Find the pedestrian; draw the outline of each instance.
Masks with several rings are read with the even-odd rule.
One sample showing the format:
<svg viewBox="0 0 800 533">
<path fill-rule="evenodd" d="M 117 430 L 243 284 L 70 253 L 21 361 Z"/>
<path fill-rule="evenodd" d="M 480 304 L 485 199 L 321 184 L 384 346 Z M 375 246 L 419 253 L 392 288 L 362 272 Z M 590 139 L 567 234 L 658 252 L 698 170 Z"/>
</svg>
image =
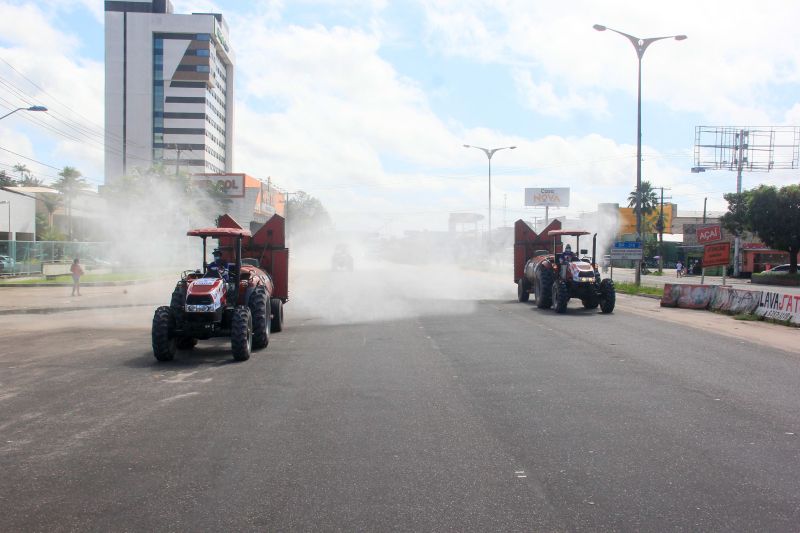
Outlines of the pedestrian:
<svg viewBox="0 0 800 533">
<path fill-rule="evenodd" d="M 80 296 L 80 279 L 84 272 L 82 267 L 79 262 L 79 258 L 75 258 L 70 268 L 70 270 L 73 279 L 72 296 L 76 295 Z"/>
<path fill-rule="evenodd" d="M 682 278 L 683 270 L 683 265 L 681 261 L 679 260 L 676 264 L 676 276 L 680 278 L 681 276 Z"/>
</svg>

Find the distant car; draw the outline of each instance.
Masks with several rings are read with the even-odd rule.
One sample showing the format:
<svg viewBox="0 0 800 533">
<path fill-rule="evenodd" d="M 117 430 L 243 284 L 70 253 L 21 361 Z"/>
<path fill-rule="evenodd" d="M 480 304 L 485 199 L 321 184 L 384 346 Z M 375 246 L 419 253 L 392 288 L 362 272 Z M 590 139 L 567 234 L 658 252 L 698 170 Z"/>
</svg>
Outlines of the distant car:
<svg viewBox="0 0 800 533">
<path fill-rule="evenodd" d="M 336 271 L 339 270 L 344 270 L 353 271 L 353 259 L 347 246 L 343 244 L 338 244 L 332 257 L 332 270 Z"/>
<path fill-rule="evenodd" d="M 4 255 L 0 255 L 0 272 L 7 273 L 11 273 L 14 271 L 15 263 L 14 259 L 12 257 Z"/>
<path fill-rule="evenodd" d="M 766 271 L 766 272 L 773 273 L 788 273 L 790 268 L 790 264 L 785 264 L 777 266 L 776 266 Z"/>
</svg>

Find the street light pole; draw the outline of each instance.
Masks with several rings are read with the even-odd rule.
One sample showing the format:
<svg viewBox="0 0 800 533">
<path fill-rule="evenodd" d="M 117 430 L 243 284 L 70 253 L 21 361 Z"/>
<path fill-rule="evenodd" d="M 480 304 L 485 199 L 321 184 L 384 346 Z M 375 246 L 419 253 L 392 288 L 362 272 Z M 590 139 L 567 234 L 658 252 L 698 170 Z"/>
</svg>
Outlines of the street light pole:
<svg viewBox="0 0 800 533">
<path fill-rule="evenodd" d="M 516 146 L 501 147 L 489 149 L 481 147 L 464 144 L 464 148 L 473 148 L 478 149 L 484 152 L 488 159 L 488 168 L 489 172 L 488 176 L 489 180 L 488 199 L 488 242 L 491 243 L 492 221 L 491 194 L 491 159 L 496 152 L 505 149 L 516 149 Z"/>
<path fill-rule="evenodd" d="M 18 111 L 23 110 L 36 112 L 40 112 L 47 111 L 47 107 L 43 106 L 32 106 L 26 108 L 24 107 L 18 108 L 11 111 L 0 117 L 0 121 L 1 120 Z"/>
<path fill-rule="evenodd" d="M 0 201 L 0 204 L 7 204 L 8 206 L 8 239 L 9 243 L 14 239 L 12 238 L 13 234 L 11 227 L 11 204 L 10 200 L 6 200 L 4 201 Z M 10 244 L 9 247 L 10 249 Z"/>
<path fill-rule="evenodd" d="M 635 210 L 636 220 L 636 237 L 637 241 L 641 241 L 642 218 L 641 213 L 641 166 L 642 158 L 641 154 L 642 142 L 641 121 L 642 87 L 642 59 L 645 52 L 649 45 L 657 41 L 665 39 L 685 40 L 688 36 L 684 35 L 668 36 L 642 39 L 608 27 L 596 23 L 593 28 L 598 31 L 610 30 L 627 38 L 635 48 L 638 59 L 638 78 L 637 101 L 637 169 L 636 192 L 636 206 Z M 641 260 L 637 264 L 635 275 L 635 283 L 638 287 L 641 283 Z"/>
</svg>

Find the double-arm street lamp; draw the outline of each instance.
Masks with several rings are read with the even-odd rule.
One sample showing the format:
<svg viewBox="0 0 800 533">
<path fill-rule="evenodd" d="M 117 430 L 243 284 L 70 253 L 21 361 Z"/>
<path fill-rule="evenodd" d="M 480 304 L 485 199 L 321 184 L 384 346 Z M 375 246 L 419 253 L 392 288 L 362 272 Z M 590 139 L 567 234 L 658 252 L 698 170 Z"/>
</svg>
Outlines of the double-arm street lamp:
<svg viewBox="0 0 800 533">
<path fill-rule="evenodd" d="M 505 149 L 515 149 L 516 146 L 501 147 L 489 149 L 481 147 L 464 144 L 464 148 L 474 148 L 483 151 L 486 155 L 488 159 L 489 165 L 488 167 L 489 171 L 488 205 L 488 242 L 491 243 L 492 221 L 491 192 L 491 160 L 493 155 L 498 151 Z"/>
<path fill-rule="evenodd" d="M 27 107 L 27 108 L 23 107 L 15 109 L 4 115 L 0 117 L 0 121 L 1 120 L 18 111 L 22 110 L 38 112 L 45 112 L 49 110 L 44 106 L 36 106 Z"/>
<path fill-rule="evenodd" d="M 627 38 L 635 48 L 638 58 L 638 89 L 637 120 L 637 169 L 636 192 L 636 225 L 637 241 L 641 241 L 642 235 L 641 196 L 641 163 L 642 159 L 641 152 L 642 137 L 641 128 L 641 70 L 642 58 L 649 45 L 657 41 L 667 39 L 684 40 L 688 37 L 685 35 L 677 35 L 642 39 L 602 25 L 596 24 L 592 27 L 598 31 L 610 30 Z M 637 265 L 635 276 L 635 282 L 637 286 L 641 284 L 641 264 L 640 261 Z"/>
</svg>

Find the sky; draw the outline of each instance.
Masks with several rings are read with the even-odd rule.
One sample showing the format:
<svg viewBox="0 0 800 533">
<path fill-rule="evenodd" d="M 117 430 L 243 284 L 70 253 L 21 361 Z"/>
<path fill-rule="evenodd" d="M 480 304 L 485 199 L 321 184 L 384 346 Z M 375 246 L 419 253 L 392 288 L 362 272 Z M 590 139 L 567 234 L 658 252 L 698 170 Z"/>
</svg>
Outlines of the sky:
<svg viewBox="0 0 800 533">
<path fill-rule="evenodd" d="M 544 217 L 543 209 L 523 206 L 525 187 L 570 187 L 570 207 L 551 210 L 550 215 L 574 217 L 596 211 L 597 203 L 625 203 L 636 182 L 637 55 L 629 40 L 615 33 L 594 31 L 595 23 L 643 38 L 687 34 L 687 40 L 664 39 L 649 46 L 642 61 L 642 179 L 662 188 L 681 213 L 701 211 L 706 197 L 709 211 L 725 211 L 724 193 L 736 190 L 736 173 L 724 169 L 693 175 L 695 126 L 800 126 L 800 3 L 794 1 L 684 0 L 638 2 L 621 0 L 556 2 L 533 0 L 297 0 L 291 1 L 173 0 L 176 13 L 221 12 L 226 18 L 236 59 L 234 170 L 272 181 L 289 191 L 303 190 L 320 199 L 339 229 L 391 233 L 407 230 L 445 231 L 450 212 L 488 212 L 488 159 L 483 152 L 462 145 L 518 148 L 496 152 L 492 160 L 492 226 Z M 66 165 L 77 167 L 93 185 L 103 184 L 104 41 L 102 0 L 0 0 L 0 114 L 20 106 L 47 105 L 49 113 L 18 112 L 0 121 L 0 170 L 22 162 L 47 183 Z M 743 187 L 799 183 L 800 170 L 744 173 Z"/>
</svg>

